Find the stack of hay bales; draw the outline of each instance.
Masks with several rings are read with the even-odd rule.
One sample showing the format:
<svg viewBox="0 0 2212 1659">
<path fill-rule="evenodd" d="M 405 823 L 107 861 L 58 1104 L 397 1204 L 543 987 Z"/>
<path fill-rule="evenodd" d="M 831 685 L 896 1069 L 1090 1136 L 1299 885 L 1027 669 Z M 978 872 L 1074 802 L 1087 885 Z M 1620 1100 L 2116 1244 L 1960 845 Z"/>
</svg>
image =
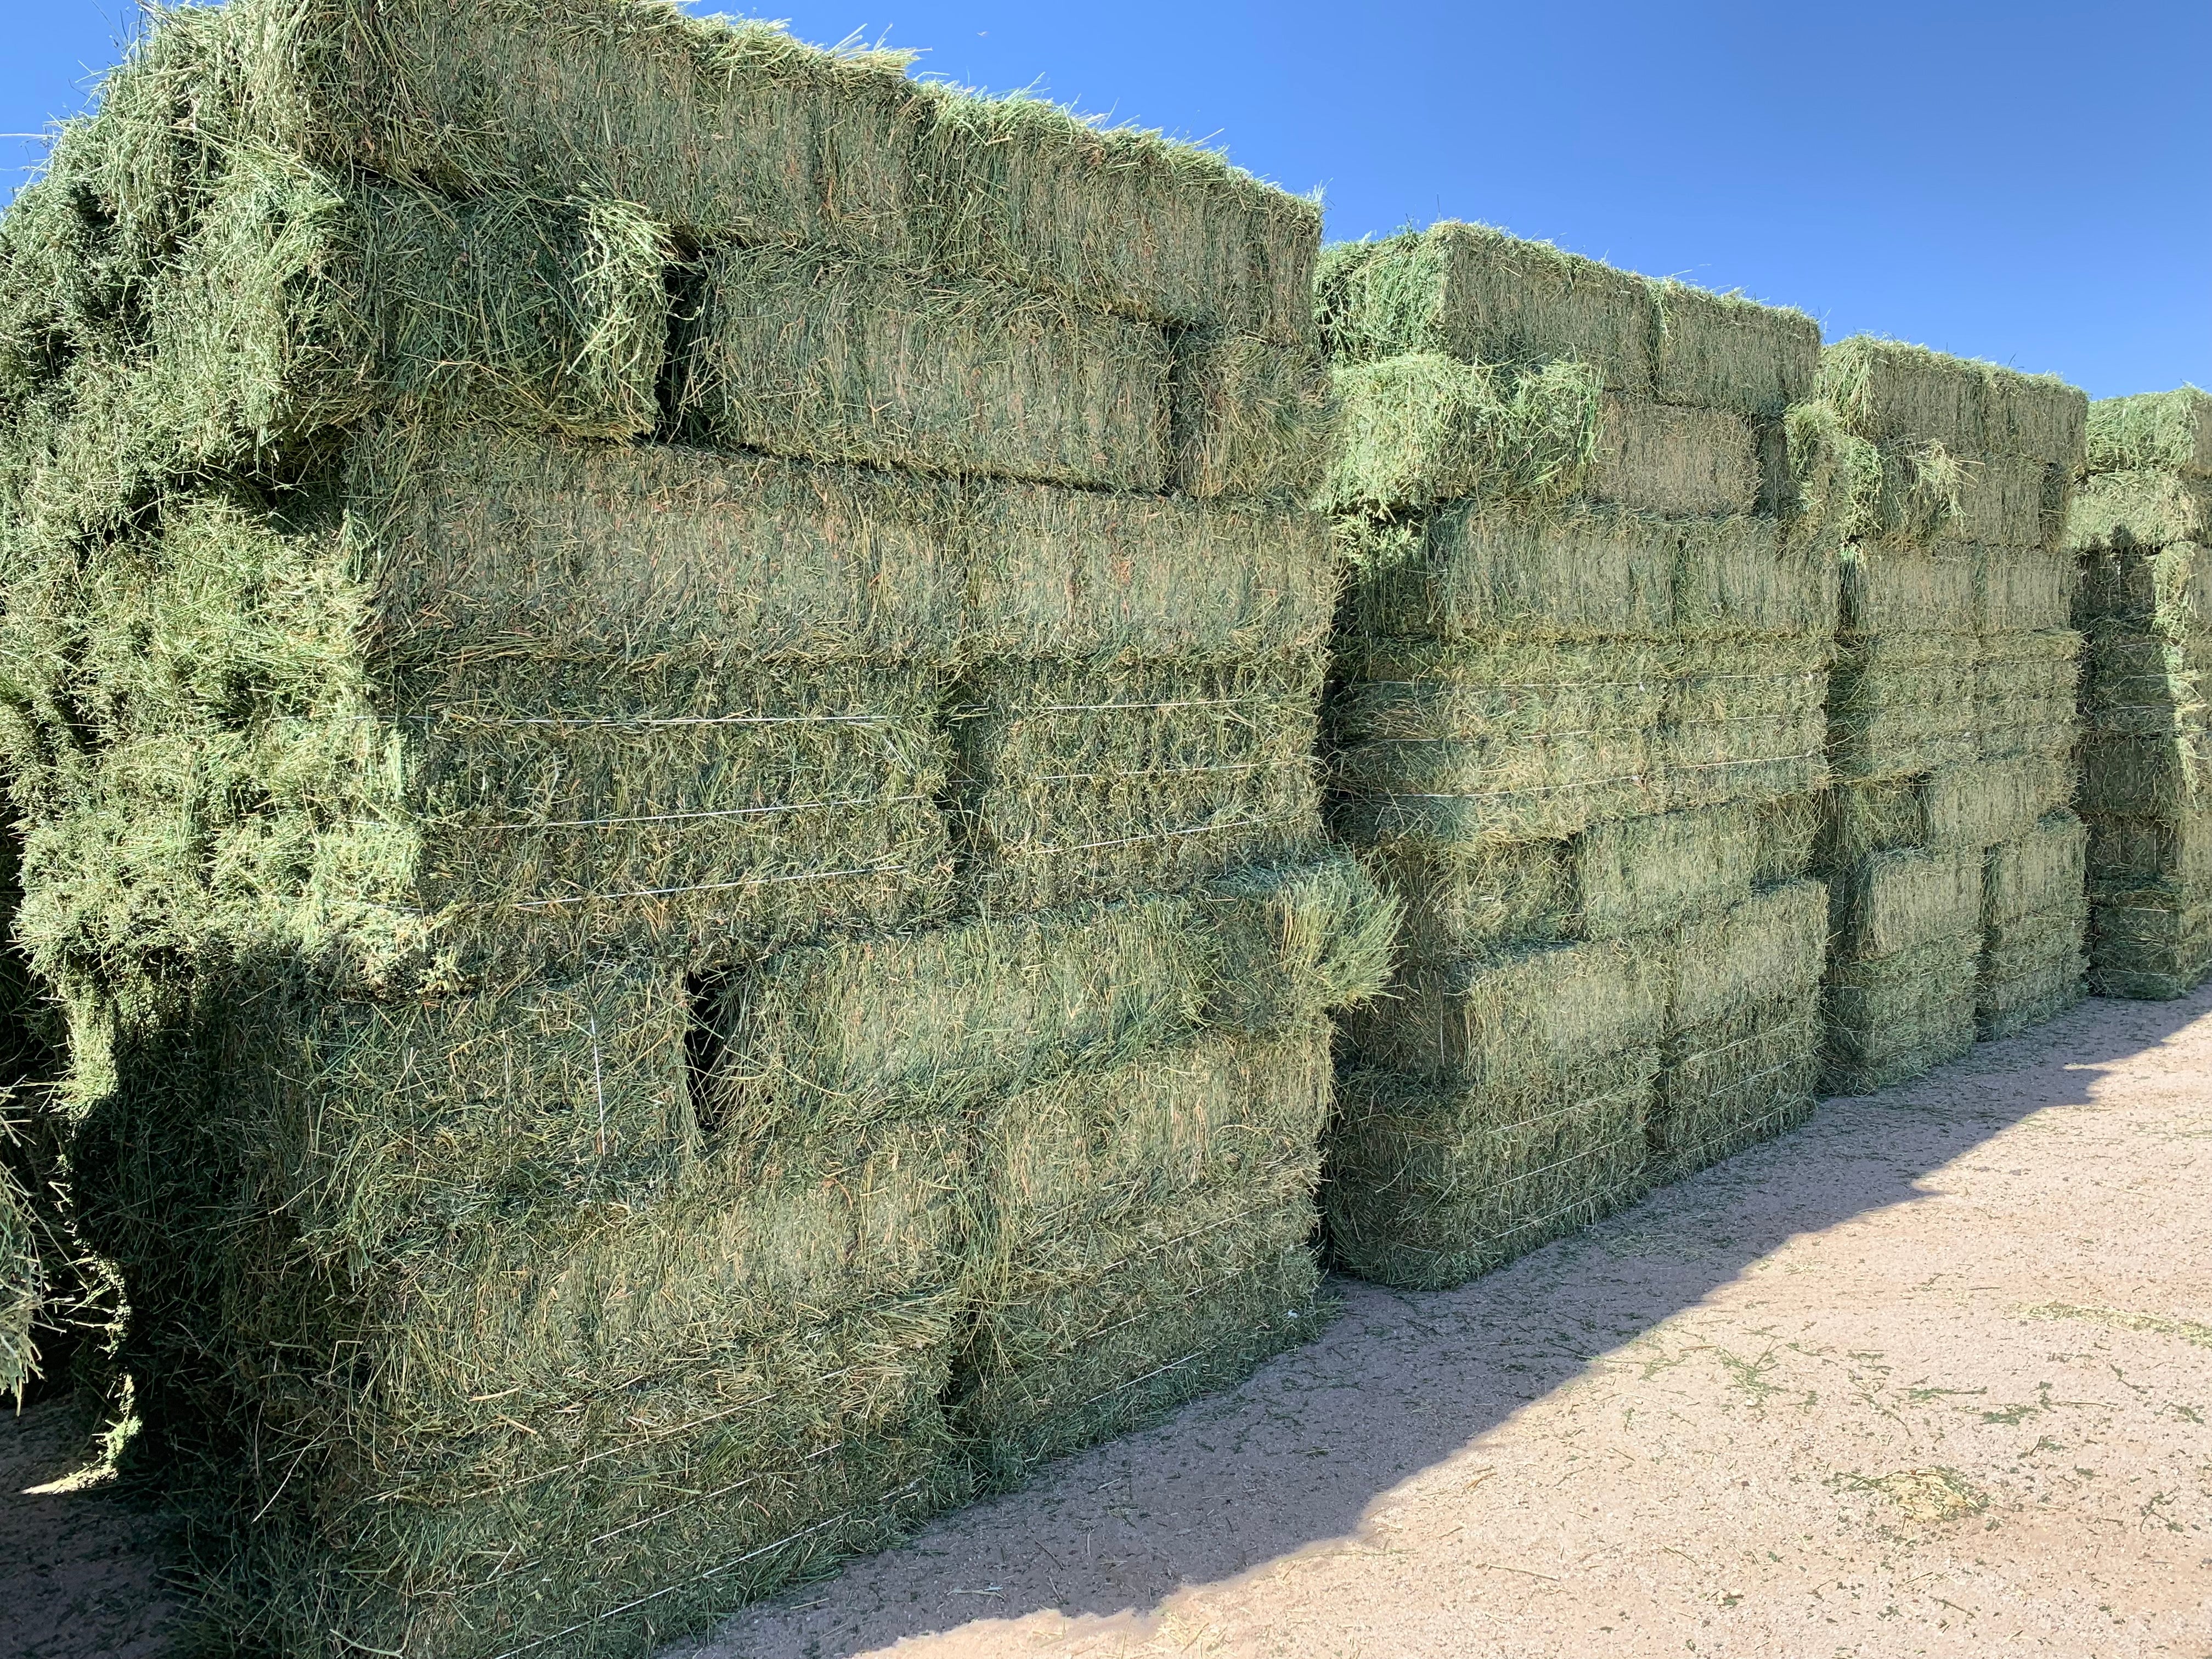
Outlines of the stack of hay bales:
<svg viewBox="0 0 2212 1659">
<path fill-rule="evenodd" d="M 1830 756 L 1835 775 L 1820 860 L 1835 902 L 1827 1085 L 1836 1092 L 1862 1091 L 1904 1079 L 1965 1051 L 1977 1036 L 1998 1036 L 2051 1016 L 2080 996 L 2083 827 L 2072 812 L 2076 728 L 2072 697 L 2081 640 L 2069 629 L 2073 577 L 2062 543 L 2067 502 L 2082 459 L 2084 398 L 2066 385 L 1867 336 L 1825 349 L 1818 397 L 1791 414 L 1791 436 L 1808 530 L 1832 549 L 1844 576 L 1841 631 L 1831 702 Z"/>
<path fill-rule="evenodd" d="M 1823 708 L 1835 602 L 1832 563 L 1785 535 L 1781 416 L 1814 383 L 1819 332 L 1807 317 L 1626 273 L 1477 226 L 1443 223 L 1424 233 L 1326 252 L 1319 305 L 1344 413 L 1328 496 L 1355 570 L 1338 639 L 1340 687 L 1329 723 L 1336 826 L 1408 911 L 1395 994 L 1353 1021 L 1324 1199 L 1334 1250 L 1359 1274 L 1415 1286 L 1457 1283 L 1799 1119 L 1812 1105 L 1827 898 L 1807 872 L 1823 781 Z"/>
<path fill-rule="evenodd" d="M 769 27 L 697 21 L 658 3 L 241 1 L 167 14 L 0 231 L 9 752 L 27 854 L 21 933 L 69 1011 L 68 1158 L 84 1226 L 129 1284 L 128 1361 L 151 1435 L 186 1462 L 210 1521 L 210 1617 L 247 1649 L 449 1656 L 620 1652 L 896 1532 L 930 1509 L 1214 1382 L 1311 1328 L 1318 1133 L 1330 1106 L 1327 1009 L 1379 980 L 1392 915 L 1355 864 L 1325 853 L 1310 757 L 1334 588 L 1326 528 L 1298 508 L 1324 404 L 1307 299 L 1318 217 L 1202 151 L 912 82 L 897 58 L 814 51 Z"/>
<path fill-rule="evenodd" d="M 2181 995 L 2212 975 L 2212 396 L 2186 389 L 2097 402 L 2089 406 L 2087 483 L 2075 499 L 2069 537 L 2082 562 L 2077 617 L 2088 641 L 2082 696 L 2085 760 L 2081 808 L 2089 827 L 2090 982 L 2100 995 L 2163 999 Z"/>
</svg>

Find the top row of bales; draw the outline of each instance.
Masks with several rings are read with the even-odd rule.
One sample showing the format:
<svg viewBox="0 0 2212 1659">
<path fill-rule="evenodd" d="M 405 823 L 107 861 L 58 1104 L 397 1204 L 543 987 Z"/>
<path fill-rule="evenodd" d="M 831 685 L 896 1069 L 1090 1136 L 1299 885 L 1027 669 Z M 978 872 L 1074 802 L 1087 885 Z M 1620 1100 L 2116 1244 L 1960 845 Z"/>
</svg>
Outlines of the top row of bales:
<svg viewBox="0 0 2212 1659">
<path fill-rule="evenodd" d="M 1803 1117 L 1820 1067 L 1826 893 L 1806 878 L 1824 780 L 1824 704 L 1836 601 L 1833 558 L 1790 529 L 1784 414 L 1814 392 L 1820 343 L 1811 318 L 1633 275 L 1475 226 L 1449 224 L 1325 255 L 1317 305 L 1342 404 L 1340 441 L 1327 489 L 1352 571 L 1330 727 L 1336 825 L 1408 912 L 1395 995 L 1352 1021 L 1342 1117 L 1331 1141 L 1328 1202 L 1334 1247 L 1357 1272 L 1406 1285 L 1454 1284 Z"/>
<path fill-rule="evenodd" d="M 78 1216 L 128 1290 L 125 1352 L 149 1431 L 195 1473 L 213 1617 L 242 1648 L 454 1655 L 630 1650 L 1218 1381 L 1311 1327 L 1319 1134 L 1332 1097 L 1326 1011 L 1377 981 L 1393 915 L 1356 866 L 1325 854 L 1311 756 L 1334 580 L 1325 527 L 1298 504 L 1322 442 L 1327 388 L 1309 337 L 1318 213 L 1185 146 L 910 82 L 895 57 L 816 52 L 765 27 L 697 22 L 658 3 L 233 4 L 167 13 L 0 229 L 9 763 L 26 848 L 21 935 L 66 1011 L 73 1064 L 58 1101 Z"/>
</svg>

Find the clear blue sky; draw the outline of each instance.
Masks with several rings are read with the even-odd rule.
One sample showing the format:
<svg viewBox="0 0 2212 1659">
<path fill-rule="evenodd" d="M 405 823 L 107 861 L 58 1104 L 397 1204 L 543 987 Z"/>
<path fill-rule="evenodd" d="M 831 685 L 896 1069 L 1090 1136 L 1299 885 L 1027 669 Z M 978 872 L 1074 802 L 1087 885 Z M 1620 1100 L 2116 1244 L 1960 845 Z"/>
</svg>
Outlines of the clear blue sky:
<svg viewBox="0 0 2212 1659">
<path fill-rule="evenodd" d="M 1536 3 L 1339 6 L 1125 0 L 1115 6 L 927 0 L 780 0 L 801 37 L 830 42 L 855 33 L 927 51 L 920 70 L 1000 90 L 1034 86 L 1064 101 L 1224 144 L 1236 161 L 1294 190 L 1325 190 L 1331 237 L 1354 237 L 1445 216 L 1486 221 L 1620 264 L 1804 307 L 1833 338 L 1863 328 L 2065 377 L 2099 396 L 2212 380 L 2212 5 L 2200 0 L 2059 5 L 1862 0 L 1855 4 Z M 29 133 L 76 107 L 136 14 L 117 0 L 0 0 L 0 131 Z M 33 163 L 40 146 L 9 139 L 7 165 Z"/>
</svg>

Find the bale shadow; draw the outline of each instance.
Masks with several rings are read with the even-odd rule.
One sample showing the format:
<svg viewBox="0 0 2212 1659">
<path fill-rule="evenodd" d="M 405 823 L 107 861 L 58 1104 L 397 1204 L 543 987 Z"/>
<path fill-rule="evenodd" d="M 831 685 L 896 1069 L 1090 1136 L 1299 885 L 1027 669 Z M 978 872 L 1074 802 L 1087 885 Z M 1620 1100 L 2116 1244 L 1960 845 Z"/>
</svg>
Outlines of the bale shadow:
<svg viewBox="0 0 2212 1659">
<path fill-rule="evenodd" d="M 1630 1210 L 1455 1291 L 1413 1294 L 1340 1280 L 1341 1316 L 1316 1342 L 1271 1362 L 1236 1390 L 1194 1402 L 1160 1425 L 1052 1465 L 1028 1488 L 940 1518 L 900 1548 L 849 1565 L 836 1580 L 793 1589 L 733 1616 L 717 1633 L 666 1649 L 662 1659 L 848 1659 L 914 1637 L 1050 1611 L 1074 1619 L 1144 1613 L 1183 1587 L 1230 1579 L 1268 1562 L 1354 1533 L 1375 1499 L 1583 1373 L 1593 1360 L 1694 1304 L 1794 1237 L 1925 1197 L 1921 1178 L 2039 1111 L 2089 1103 L 2097 1078 L 2212 1012 L 2212 986 L 2173 1003 L 2093 1002 L 1881 1095 L 1826 1101 L 1808 1126 L 1653 1195 Z"/>
</svg>

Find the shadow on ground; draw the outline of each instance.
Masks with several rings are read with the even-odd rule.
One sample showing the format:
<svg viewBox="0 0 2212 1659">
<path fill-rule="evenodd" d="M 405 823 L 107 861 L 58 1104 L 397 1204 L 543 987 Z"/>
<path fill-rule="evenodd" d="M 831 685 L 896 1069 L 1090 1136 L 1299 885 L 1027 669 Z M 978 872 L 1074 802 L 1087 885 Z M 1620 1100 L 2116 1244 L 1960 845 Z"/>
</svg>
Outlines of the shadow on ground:
<svg viewBox="0 0 2212 1659">
<path fill-rule="evenodd" d="M 2087 1104 L 2100 1075 L 2212 1012 L 2212 987 L 2172 1004 L 2093 1002 L 2030 1034 L 1989 1045 L 1913 1084 L 1870 1097 L 1829 1101 L 1803 1129 L 1660 1193 L 1620 1215 L 1455 1291 L 1405 1294 L 1344 1281 L 1340 1318 L 1316 1343 L 1272 1362 L 1236 1390 L 1193 1403 L 1162 1425 L 1053 1465 L 1029 1489 L 943 1517 L 902 1547 L 740 1613 L 714 1635 L 668 1650 L 713 1659 L 850 1659 L 910 1636 L 1054 1610 L 1073 1618 L 1146 1612 L 1184 1585 L 1217 1582 L 1353 1533 L 1375 1499 L 1582 1374 L 1591 1361 L 1696 1304 L 1791 1237 L 1921 1198 L 1921 1178 L 2039 1110 Z M 70 1489 L 64 1477 L 82 1446 L 64 1403 L 50 1401 L 0 1429 L 0 1659 L 158 1659 L 173 1649 L 173 1608 L 158 1585 L 175 1546 L 164 1517 L 108 1485 Z"/>
</svg>

